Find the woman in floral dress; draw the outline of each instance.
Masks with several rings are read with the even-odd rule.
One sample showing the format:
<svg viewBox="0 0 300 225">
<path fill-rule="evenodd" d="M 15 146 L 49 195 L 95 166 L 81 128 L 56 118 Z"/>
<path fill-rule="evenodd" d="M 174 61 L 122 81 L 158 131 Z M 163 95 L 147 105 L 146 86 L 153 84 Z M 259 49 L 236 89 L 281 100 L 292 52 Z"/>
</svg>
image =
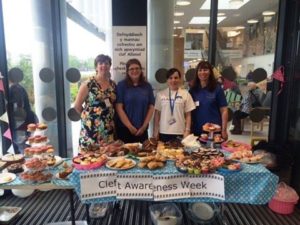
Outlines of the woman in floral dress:
<svg viewBox="0 0 300 225">
<path fill-rule="evenodd" d="M 75 102 L 74 107 L 81 115 L 81 128 L 79 142 L 80 151 L 89 151 L 97 144 L 103 141 L 106 142 L 110 142 L 114 140 L 114 105 L 116 98 L 116 85 L 110 78 L 111 57 L 104 55 L 98 55 L 95 60 L 96 75 L 92 77 L 81 85 Z"/>
</svg>

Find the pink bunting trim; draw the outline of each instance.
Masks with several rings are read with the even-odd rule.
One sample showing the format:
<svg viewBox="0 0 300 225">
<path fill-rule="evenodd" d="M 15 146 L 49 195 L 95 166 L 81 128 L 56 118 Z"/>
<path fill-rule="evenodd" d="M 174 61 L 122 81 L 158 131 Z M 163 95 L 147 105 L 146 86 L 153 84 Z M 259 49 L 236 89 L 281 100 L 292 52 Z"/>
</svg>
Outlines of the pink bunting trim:
<svg viewBox="0 0 300 225">
<path fill-rule="evenodd" d="M 3 135 L 5 137 L 9 139 L 10 140 L 12 140 L 12 137 L 10 128 L 9 127 Z"/>
</svg>

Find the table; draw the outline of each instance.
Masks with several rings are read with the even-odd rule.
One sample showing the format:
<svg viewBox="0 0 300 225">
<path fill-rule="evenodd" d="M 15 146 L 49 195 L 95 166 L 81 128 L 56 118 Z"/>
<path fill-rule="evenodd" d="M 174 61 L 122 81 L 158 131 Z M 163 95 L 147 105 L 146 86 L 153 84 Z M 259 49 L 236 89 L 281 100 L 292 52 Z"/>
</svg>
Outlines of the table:
<svg viewBox="0 0 300 225">
<path fill-rule="evenodd" d="M 0 189 L 28 189 L 35 190 L 33 189 L 46 190 L 51 190 L 60 189 L 65 190 L 67 191 L 69 195 L 71 214 L 72 225 L 75 225 L 75 213 L 73 195 L 74 191 L 74 187 L 72 183 L 70 181 L 66 180 L 52 179 L 51 182 L 39 184 L 26 184 L 21 181 L 17 175 L 17 178 L 13 181 L 9 183 L 4 184 L 0 184 Z M 56 174 L 58 170 L 56 169 L 52 169 L 54 170 L 50 170 L 52 174 Z"/>
<path fill-rule="evenodd" d="M 192 198 L 178 199 L 173 201 L 180 202 L 196 202 L 200 201 L 205 202 L 222 202 L 233 203 L 256 204 L 266 204 L 270 200 L 274 193 L 279 179 L 276 175 L 273 174 L 263 166 L 259 164 L 243 164 L 243 169 L 239 172 L 229 174 L 225 174 L 220 172 L 217 172 L 225 177 L 225 201 L 209 198 Z M 118 173 L 129 174 L 177 174 L 179 173 L 175 167 L 173 161 L 168 161 L 166 167 L 161 169 L 152 171 L 138 168 L 136 167 L 130 170 L 124 171 L 118 171 Z M 89 171 L 80 171 L 75 169 L 71 175 L 70 174 L 70 179 L 74 186 L 76 192 L 80 197 L 80 174 L 89 173 Z M 82 200 L 81 201 L 88 204 L 95 203 L 108 202 L 117 201 L 116 197 L 110 197 Z M 110 170 L 103 166 L 97 171 L 106 171 Z"/>
</svg>

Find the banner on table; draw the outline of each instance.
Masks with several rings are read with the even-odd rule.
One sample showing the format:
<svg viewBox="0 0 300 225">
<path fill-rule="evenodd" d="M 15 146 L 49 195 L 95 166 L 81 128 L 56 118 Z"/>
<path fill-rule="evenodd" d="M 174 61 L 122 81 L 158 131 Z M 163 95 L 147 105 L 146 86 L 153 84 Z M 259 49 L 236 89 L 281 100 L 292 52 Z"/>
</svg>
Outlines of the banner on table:
<svg viewBox="0 0 300 225">
<path fill-rule="evenodd" d="M 201 175 L 190 175 L 189 178 L 188 182 L 182 184 L 185 188 L 188 187 L 190 191 L 191 197 L 196 197 L 194 198 L 201 197 L 215 198 L 218 199 L 225 200 L 225 198 L 224 177 L 222 175 L 214 174 L 205 174 Z"/>
<path fill-rule="evenodd" d="M 153 197 L 153 192 L 152 175 L 150 174 L 118 174 L 117 177 L 117 196 L 115 196 L 119 199 L 152 199 Z"/>
<path fill-rule="evenodd" d="M 103 172 L 93 172 L 82 174 L 80 176 L 80 182 L 81 194 L 80 196 L 82 200 L 103 197 L 107 197 L 116 196 L 116 184 L 117 172 L 113 171 L 107 171 Z"/>
<path fill-rule="evenodd" d="M 154 201 L 166 200 L 173 199 L 177 199 L 186 198 L 190 197 L 190 192 L 189 187 L 185 187 L 180 184 L 183 182 L 188 182 L 188 177 L 184 175 L 177 174 L 175 175 L 153 175 L 153 191 Z"/>
</svg>

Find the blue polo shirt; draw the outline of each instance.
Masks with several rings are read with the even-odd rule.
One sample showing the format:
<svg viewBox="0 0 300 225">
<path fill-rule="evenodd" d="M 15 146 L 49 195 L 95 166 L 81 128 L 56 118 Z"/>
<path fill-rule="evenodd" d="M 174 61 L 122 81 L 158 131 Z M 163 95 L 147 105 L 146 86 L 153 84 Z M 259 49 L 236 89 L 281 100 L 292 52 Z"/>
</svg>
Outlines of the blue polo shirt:
<svg viewBox="0 0 300 225">
<path fill-rule="evenodd" d="M 222 121 L 221 117 L 220 108 L 227 106 L 227 101 L 223 89 L 218 84 L 216 88 L 212 93 L 206 89 L 208 88 L 200 88 L 190 89 L 190 93 L 196 105 L 196 109 L 192 111 L 192 131 L 195 135 L 199 135 L 203 132 L 202 127 L 206 122 L 217 124 L 221 126 L 222 125 Z"/>
<path fill-rule="evenodd" d="M 134 86 L 128 86 L 125 79 L 118 83 L 117 88 L 117 98 L 116 103 L 122 103 L 124 107 L 124 110 L 127 116 L 134 127 L 139 128 L 143 125 L 149 106 L 150 105 L 154 105 L 155 100 L 152 87 L 148 82 L 142 85 Z M 119 120 L 118 123 L 122 126 L 126 126 Z"/>
</svg>

